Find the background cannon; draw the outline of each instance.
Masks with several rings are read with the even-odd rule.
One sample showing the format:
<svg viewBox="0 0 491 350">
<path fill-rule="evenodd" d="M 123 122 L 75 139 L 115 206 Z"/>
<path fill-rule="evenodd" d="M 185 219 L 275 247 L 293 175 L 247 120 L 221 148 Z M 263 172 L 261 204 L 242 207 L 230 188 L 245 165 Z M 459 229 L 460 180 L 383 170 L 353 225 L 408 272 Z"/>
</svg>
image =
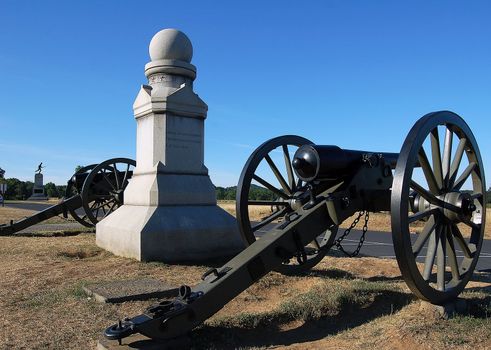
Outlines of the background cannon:
<svg viewBox="0 0 491 350">
<path fill-rule="evenodd" d="M 108 339 L 120 339 L 137 332 L 154 339 L 168 339 L 184 334 L 218 311 L 229 301 L 271 270 L 276 269 L 287 272 L 310 268 L 320 261 L 330 247 L 348 234 L 353 225 L 338 238 L 335 237 L 338 225 L 358 212 L 355 222 L 365 215 L 364 233 L 368 219 L 367 211 L 390 211 L 395 252 L 403 278 L 414 293 L 420 298 L 435 304 L 443 304 L 458 296 L 469 280 L 477 263 L 482 243 L 485 223 L 485 182 L 482 163 L 477 144 L 467 124 L 453 112 L 443 111 L 425 115 L 411 129 L 399 154 L 343 150 L 335 146 L 313 146 L 309 140 L 295 136 L 286 136 L 273 139 L 260 146 L 251 156 L 244 167 L 237 190 L 237 214 L 243 238 L 250 246 L 220 268 L 210 270 L 202 276 L 203 281 L 194 287 L 182 286 L 176 299 L 162 301 L 146 310 L 143 314 L 120 322 L 106 329 L 104 333 Z M 255 205 L 273 207 L 273 212 L 257 223 L 249 219 L 249 209 Z M 270 200 L 259 201 L 249 198 L 253 182 L 267 189 L 273 194 Z M 279 158 L 284 167 L 282 172 L 274 159 Z M 294 148 L 296 153 L 291 161 L 291 152 Z M 462 252 L 462 257 L 457 252 L 457 246 Z M 425 257 L 420 260 L 423 250 Z"/>
<path fill-rule="evenodd" d="M 134 160 L 123 158 L 113 158 L 105 161 L 99 164 L 95 164 L 84 167 L 78 170 L 68 181 L 65 195 L 59 203 L 22 220 L 8 224 L 0 225 L 0 235 L 9 235 L 19 231 L 60 214 L 67 218 L 68 211 L 73 218 L 81 224 L 87 227 L 93 227 L 99 221 L 110 214 L 123 204 L 123 192 L 133 174 L 133 169 L 136 164 Z"/>
</svg>

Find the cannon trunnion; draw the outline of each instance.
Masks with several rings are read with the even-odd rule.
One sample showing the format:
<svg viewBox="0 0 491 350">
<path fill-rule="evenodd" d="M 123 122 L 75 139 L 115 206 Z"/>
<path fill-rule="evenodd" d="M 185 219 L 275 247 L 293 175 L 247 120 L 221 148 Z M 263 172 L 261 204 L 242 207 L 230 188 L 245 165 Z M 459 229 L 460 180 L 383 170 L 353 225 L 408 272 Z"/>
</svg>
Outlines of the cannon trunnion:
<svg viewBox="0 0 491 350">
<path fill-rule="evenodd" d="M 193 287 L 181 286 L 179 297 L 173 300 L 165 300 L 149 308 L 141 315 L 120 322 L 106 329 L 105 336 L 110 339 L 121 339 L 136 332 L 155 339 L 168 339 L 184 334 L 201 323 L 220 309 L 229 301 L 271 270 L 291 273 L 309 269 L 321 260 L 329 249 L 347 234 L 348 230 L 336 239 L 338 225 L 359 211 L 358 220 L 367 211 L 390 211 L 394 250 L 403 277 L 410 289 L 420 298 L 435 304 L 443 304 L 458 296 L 470 279 L 477 262 L 483 239 L 485 219 L 485 180 L 478 146 L 467 124 L 457 114 L 447 111 L 426 114 L 411 129 L 399 154 L 344 150 L 336 146 L 319 146 L 302 137 L 291 135 L 278 137 L 265 142 L 253 152 L 243 169 L 237 189 L 237 219 L 242 236 L 249 247 L 218 269 L 212 269 L 203 276 L 202 282 Z M 252 220 L 252 212 L 258 208 L 270 208 L 270 213 L 258 220 Z M 263 195 L 266 189 L 271 195 Z"/>
</svg>

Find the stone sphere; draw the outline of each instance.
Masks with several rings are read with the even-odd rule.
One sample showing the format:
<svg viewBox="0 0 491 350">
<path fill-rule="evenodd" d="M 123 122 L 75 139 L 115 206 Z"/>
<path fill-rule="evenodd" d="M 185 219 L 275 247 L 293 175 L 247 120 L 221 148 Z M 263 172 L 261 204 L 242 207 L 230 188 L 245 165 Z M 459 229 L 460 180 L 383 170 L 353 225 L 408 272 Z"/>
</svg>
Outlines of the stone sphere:
<svg viewBox="0 0 491 350">
<path fill-rule="evenodd" d="M 190 40 L 184 33 L 176 29 L 164 29 L 155 34 L 152 39 L 149 46 L 149 53 L 152 61 L 161 60 L 178 60 L 190 63 L 193 55 L 193 48 Z"/>
</svg>

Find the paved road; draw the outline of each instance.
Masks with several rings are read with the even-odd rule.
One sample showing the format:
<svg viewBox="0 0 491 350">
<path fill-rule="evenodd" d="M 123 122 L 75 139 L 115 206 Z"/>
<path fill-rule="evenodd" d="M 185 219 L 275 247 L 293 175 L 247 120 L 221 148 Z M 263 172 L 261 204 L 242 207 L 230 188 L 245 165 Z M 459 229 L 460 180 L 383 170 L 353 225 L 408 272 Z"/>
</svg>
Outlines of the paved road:
<svg viewBox="0 0 491 350">
<path fill-rule="evenodd" d="M 45 209 L 55 204 L 56 203 L 48 203 L 44 201 L 38 203 L 36 202 L 5 202 L 5 207 L 8 207 L 22 209 L 40 211 Z"/>
<path fill-rule="evenodd" d="M 77 222 L 68 221 L 65 223 L 57 223 L 47 224 L 42 222 L 17 232 L 19 234 L 31 233 L 45 231 L 57 231 L 66 230 L 81 229 L 85 227 Z M 17 201 L 13 202 L 6 202 L 5 207 L 38 211 L 41 211 L 47 208 L 56 204 L 52 202 L 49 203 L 44 201 L 36 202 L 26 202 Z M 77 209 L 79 214 L 83 215 L 83 209 Z"/>
<path fill-rule="evenodd" d="M 366 238 L 360 254 L 366 256 L 395 259 L 395 254 L 392 242 L 392 235 L 386 232 L 368 231 L 366 235 Z M 476 268 L 477 271 L 482 271 L 491 272 L 491 240 L 484 240 L 483 245 Z M 348 237 L 344 240 L 342 245 L 346 248 L 347 251 L 353 251 L 358 244 L 361 234 L 361 230 L 352 230 Z M 259 236 L 263 234 L 275 225 L 271 224 L 259 231 Z M 418 261 L 424 262 L 426 248 L 423 248 L 421 255 L 418 257 Z M 460 250 L 457 250 L 457 258 L 462 258 L 464 253 Z M 417 235 L 413 233 L 412 238 L 416 239 Z"/>
</svg>

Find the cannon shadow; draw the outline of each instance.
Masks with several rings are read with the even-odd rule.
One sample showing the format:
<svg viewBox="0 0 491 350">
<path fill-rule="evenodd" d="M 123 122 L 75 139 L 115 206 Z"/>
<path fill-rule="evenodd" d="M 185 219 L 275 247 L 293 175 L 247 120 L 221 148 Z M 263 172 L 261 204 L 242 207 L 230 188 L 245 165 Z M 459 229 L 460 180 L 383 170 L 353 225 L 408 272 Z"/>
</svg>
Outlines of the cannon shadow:
<svg viewBox="0 0 491 350">
<path fill-rule="evenodd" d="M 232 347 L 250 347 L 285 346 L 297 343 L 305 343 L 322 339 L 348 329 L 360 326 L 382 316 L 389 315 L 401 309 L 415 299 L 411 294 L 394 291 L 385 291 L 384 293 L 377 295 L 369 306 L 348 304 L 334 316 L 328 316 L 315 320 L 308 320 L 296 327 L 284 329 L 286 325 L 272 322 L 268 327 L 259 327 L 252 329 L 246 329 L 239 327 L 217 327 L 205 325 L 197 329 L 190 335 L 192 348 L 203 348 L 228 349 Z"/>
</svg>

